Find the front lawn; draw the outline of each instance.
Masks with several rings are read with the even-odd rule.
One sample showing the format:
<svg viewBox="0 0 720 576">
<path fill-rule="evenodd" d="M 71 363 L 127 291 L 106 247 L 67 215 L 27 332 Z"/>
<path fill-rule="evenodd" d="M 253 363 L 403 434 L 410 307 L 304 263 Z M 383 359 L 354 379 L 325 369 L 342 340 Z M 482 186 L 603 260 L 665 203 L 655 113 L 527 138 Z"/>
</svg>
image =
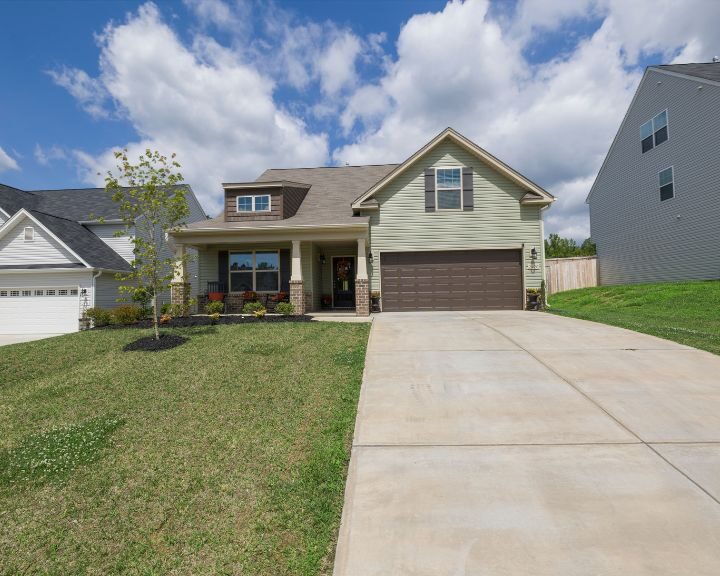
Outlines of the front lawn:
<svg viewBox="0 0 720 576">
<path fill-rule="evenodd" d="M 93 331 L 0 348 L 0 574 L 308 574 L 330 574 L 342 503 L 344 483 L 369 328 L 367 324 L 313 323 L 266 324 L 176 328 L 173 333 L 191 337 L 183 346 L 160 352 L 122 352 L 122 347 L 144 333 L 135 329 Z"/>
<path fill-rule="evenodd" d="M 715 353 L 720 355 L 720 281 L 695 281 L 689 282 L 605 286 L 562 292 L 549 297 L 550 312 L 557 314 L 605 323 L 646 333 Z"/>
</svg>

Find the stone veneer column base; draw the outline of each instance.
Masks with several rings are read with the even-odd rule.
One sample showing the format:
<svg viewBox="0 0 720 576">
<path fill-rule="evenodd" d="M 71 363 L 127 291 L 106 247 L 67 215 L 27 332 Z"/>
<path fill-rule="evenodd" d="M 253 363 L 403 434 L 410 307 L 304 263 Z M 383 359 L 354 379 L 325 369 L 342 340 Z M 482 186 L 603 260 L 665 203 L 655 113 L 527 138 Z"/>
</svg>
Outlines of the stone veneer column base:
<svg viewBox="0 0 720 576">
<path fill-rule="evenodd" d="M 355 284 L 356 312 L 357 316 L 370 316 L 370 304 L 369 283 L 369 279 L 356 279 Z"/>
<path fill-rule="evenodd" d="M 172 282 L 171 285 L 171 304 L 178 305 L 187 306 L 188 304 L 191 287 L 190 283 L 176 282 Z"/>
<path fill-rule="evenodd" d="M 304 290 L 304 282 L 301 280 L 290 280 L 289 284 L 290 286 L 290 301 L 294 308 L 294 313 L 297 315 L 304 315 L 306 311 L 306 304 Z"/>
</svg>

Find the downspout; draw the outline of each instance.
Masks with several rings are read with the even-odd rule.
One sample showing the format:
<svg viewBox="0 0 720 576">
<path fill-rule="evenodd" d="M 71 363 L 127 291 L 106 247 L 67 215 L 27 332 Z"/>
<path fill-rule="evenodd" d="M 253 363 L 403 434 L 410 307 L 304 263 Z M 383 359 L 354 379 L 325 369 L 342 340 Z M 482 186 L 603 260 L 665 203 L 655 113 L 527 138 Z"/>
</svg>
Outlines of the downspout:
<svg viewBox="0 0 720 576">
<path fill-rule="evenodd" d="M 550 204 L 547 204 L 540 209 L 540 221 L 541 231 L 540 244 L 541 246 L 542 280 L 547 287 L 546 277 L 545 254 L 545 247 L 544 224 L 544 213 L 550 206 Z"/>
<path fill-rule="evenodd" d="M 92 280 L 92 307 L 95 307 L 96 297 L 96 279 L 102 274 L 102 270 L 98 270 L 96 275 L 93 275 Z"/>
</svg>

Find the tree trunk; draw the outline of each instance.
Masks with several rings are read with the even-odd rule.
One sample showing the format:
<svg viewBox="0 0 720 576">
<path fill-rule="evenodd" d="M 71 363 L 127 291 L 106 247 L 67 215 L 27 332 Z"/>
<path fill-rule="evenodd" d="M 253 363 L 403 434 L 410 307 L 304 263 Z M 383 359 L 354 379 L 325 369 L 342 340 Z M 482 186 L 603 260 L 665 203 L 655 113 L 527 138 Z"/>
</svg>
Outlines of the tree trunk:
<svg viewBox="0 0 720 576">
<path fill-rule="evenodd" d="M 155 291 L 153 294 L 153 326 L 156 340 L 160 340 L 159 327 L 158 318 L 157 295 Z"/>
</svg>

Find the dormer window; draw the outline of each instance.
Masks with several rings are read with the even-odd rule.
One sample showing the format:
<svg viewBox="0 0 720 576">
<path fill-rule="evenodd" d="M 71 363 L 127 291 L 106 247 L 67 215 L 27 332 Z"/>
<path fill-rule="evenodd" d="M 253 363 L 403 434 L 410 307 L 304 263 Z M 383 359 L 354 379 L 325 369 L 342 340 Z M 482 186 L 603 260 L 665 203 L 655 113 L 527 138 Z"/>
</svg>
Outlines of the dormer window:
<svg viewBox="0 0 720 576">
<path fill-rule="evenodd" d="M 25 242 L 32 242 L 34 239 L 34 228 L 32 227 L 25 227 L 24 230 L 24 238 Z"/>
<path fill-rule="evenodd" d="M 249 195 L 247 196 L 237 196 L 237 212 L 271 212 L 271 206 L 270 195 Z"/>
</svg>

